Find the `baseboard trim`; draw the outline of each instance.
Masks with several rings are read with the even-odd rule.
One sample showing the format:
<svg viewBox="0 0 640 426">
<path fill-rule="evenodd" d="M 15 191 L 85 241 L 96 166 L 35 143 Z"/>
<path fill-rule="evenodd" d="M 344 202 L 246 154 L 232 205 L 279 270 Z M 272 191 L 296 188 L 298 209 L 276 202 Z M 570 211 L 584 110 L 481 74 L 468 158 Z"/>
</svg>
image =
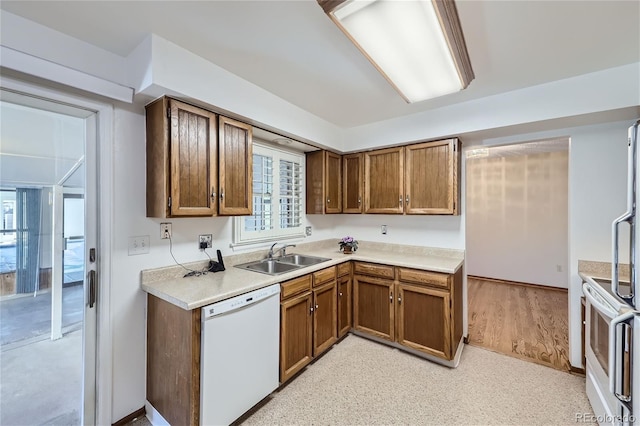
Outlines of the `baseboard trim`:
<svg viewBox="0 0 640 426">
<path fill-rule="evenodd" d="M 468 275 L 466 279 L 473 279 L 493 282 L 503 284 L 511 285 L 515 285 L 540 289 L 558 291 L 568 293 L 568 289 L 564 288 L 551 286 L 547 285 L 527 283 L 493 278 L 476 276 L 472 275 Z"/>
<path fill-rule="evenodd" d="M 129 423 L 130 423 L 140 417 L 145 415 L 146 413 L 145 407 L 144 406 L 132 413 L 124 417 L 111 425 L 114 426 L 123 426 Z"/>
<path fill-rule="evenodd" d="M 573 374 L 584 376 L 586 376 L 586 371 L 584 368 L 580 368 L 572 366 L 570 366 L 570 373 Z"/>
</svg>

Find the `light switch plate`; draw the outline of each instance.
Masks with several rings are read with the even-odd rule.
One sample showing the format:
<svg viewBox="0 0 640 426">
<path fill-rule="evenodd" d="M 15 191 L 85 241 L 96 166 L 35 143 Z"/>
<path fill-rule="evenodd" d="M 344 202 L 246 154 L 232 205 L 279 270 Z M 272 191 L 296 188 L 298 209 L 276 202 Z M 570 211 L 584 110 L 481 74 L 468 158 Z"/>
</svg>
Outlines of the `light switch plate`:
<svg viewBox="0 0 640 426">
<path fill-rule="evenodd" d="M 150 237 L 147 235 L 143 236 L 133 236 L 128 238 L 128 256 L 136 255 L 145 254 L 149 253 L 150 241 Z"/>
</svg>

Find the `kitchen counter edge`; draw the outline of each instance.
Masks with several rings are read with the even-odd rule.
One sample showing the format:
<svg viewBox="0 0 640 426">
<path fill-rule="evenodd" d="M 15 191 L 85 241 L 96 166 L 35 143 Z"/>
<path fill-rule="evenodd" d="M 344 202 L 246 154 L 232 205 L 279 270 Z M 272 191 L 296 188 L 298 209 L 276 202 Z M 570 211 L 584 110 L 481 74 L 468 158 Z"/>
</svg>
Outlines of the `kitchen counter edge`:
<svg viewBox="0 0 640 426">
<path fill-rule="evenodd" d="M 148 293 L 186 310 L 192 310 L 277 283 L 283 282 L 349 261 L 357 261 L 373 263 L 452 274 L 458 271 L 464 262 L 464 257 L 444 257 L 428 255 L 402 255 L 403 259 L 393 259 L 398 255 L 394 253 L 362 253 L 363 249 L 348 256 L 338 252 L 328 253 L 324 251 L 311 253 L 300 252 L 296 253 L 327 257 L 331 260 L 276 276 L 272 276 L 228 266 L 226 271 L 203 275 L 141 284 L 141 288 Z"/>
</svg>

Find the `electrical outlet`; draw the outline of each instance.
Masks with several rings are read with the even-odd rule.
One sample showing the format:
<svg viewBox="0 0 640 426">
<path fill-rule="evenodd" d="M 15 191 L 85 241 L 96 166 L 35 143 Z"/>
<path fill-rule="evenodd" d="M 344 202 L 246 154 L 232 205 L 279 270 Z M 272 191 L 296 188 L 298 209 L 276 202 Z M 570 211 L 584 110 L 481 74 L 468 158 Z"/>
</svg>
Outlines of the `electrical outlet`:
<svg viewBox="0 0 640 426">
<path fill-rule="evenodd" d="M 129 237 L 128 242 L 128 256 L 136 255 L 145 254 L 149 253 L 150 237 L 147 235 L 143 236 L 137 236 Z"/>
<path fill-rule="evenodd" d="M 386 235 L 387 233 L 387 225 L 382 225 L 381 228 L 381 233 L 382 235 Z"/>
<path fill-rule="evenodd" d="M 200 235 L 199 236 L 199 243 L 198 247 L 202 250 L 205 248 L 211 248 L 212 246 L 212 234 L 202 234 Z M 207 246 L 203 248 L 203 243 Z"/>
<path fill-rule="evenodd" d="M 160 224 L 161 230 L 161 239 L 170 239 L 172 236 L 172 224 L 170 223 L 162 223 Z"/>
<path fill-rule="evenodd" d="M 306 226 L 305 228 L 305 232 L 306 236 L 311 236 L 312 234 L 312 227 L 310 226 Z"/>
</svg>

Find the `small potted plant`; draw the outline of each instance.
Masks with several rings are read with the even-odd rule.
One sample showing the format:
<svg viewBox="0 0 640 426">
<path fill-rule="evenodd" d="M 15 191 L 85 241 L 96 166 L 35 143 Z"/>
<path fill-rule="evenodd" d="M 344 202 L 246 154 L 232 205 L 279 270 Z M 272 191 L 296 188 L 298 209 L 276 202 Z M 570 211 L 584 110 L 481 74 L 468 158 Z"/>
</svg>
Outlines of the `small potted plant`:
<svg viewBox="0 0 640 426">
<path fill-rule="evenodd" d="M 351 254 L 351 253 L 356 251 L 358 247 L 358 241 L 356 241 L 353 237 L 347 236 L 342 238 L 339 242 L 339 246 L 341 251 L 345 254 Z"/>
</svg>

